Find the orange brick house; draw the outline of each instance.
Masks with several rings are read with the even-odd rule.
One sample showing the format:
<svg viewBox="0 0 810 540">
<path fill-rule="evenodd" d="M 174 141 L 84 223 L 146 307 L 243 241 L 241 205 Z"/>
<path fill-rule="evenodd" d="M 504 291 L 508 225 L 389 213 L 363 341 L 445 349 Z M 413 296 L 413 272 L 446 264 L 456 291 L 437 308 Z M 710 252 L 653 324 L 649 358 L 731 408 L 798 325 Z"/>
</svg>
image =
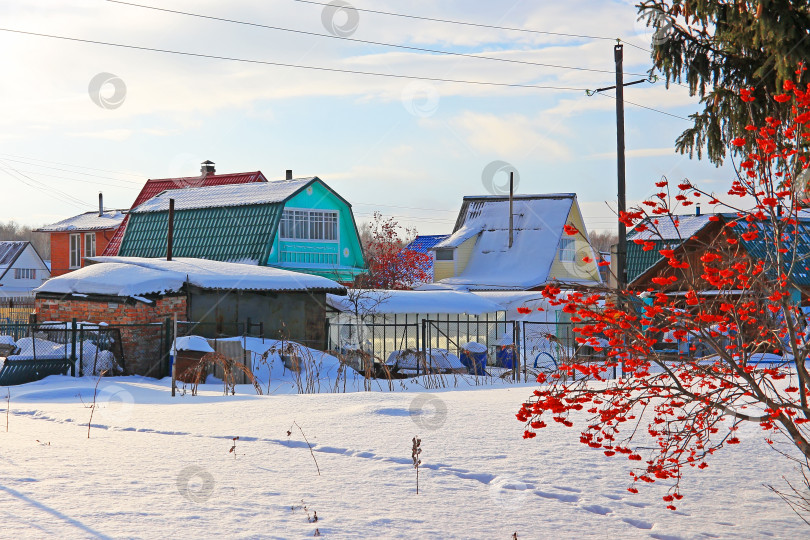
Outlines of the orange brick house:
<svg viewBox="0 0 810 540">
<path fill-rule="evenodd" d="M 35 232 L 50 233 L 51 255 L 51 276 L 54 277 L 85 267 L 85 258 L 94 257 L 104 251 L 120 225 L 124 219 L 124 214 L 119 210 L 103 211 L 101 195 L 99 199 L 100 206 L 99 211 L 88 212 L 36 229 Z"/>
</svg>

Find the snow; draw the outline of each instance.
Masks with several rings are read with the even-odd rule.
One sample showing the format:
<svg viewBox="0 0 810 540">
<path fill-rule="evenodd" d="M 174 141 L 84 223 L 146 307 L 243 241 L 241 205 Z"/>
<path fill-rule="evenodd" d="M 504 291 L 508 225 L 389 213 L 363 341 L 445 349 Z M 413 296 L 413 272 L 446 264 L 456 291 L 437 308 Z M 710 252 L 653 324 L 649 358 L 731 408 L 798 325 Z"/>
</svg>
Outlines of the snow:
<svg viewBox="0 0 810 540">
<path fill-rule="evenodd" d="M 689 238 L 711 222 L 709 218 L 711 214 L 703 214 L 699 216 L 694 215 L 666 216 L 658 217 L 659 224 L 655 225 L 647 222 L 643 222 L 649 227 L 647 231 L 640 231 L 632 230 L 628 232 L 628 239 L 651 240 L 684 240 Z"/>
<path fill-rule="evenodd" d="M 87 212 L 37 229 L 38 232 L 86 231 L 104 229 L 114 229 L 118 227 L 124 219 L 124 214 L 118 210 L 104 212 L 100 217 L 97 211 Z"/>
<path fill-rule="evenodd" d="M 487 346 L 483 344 L 476 342 L 470 342 L 461 346 L 461 348 L 472 353 L 487 353 Z"/>
<path fill-rule="evenodd" d="M 438 244 L 434 248 L 457 247 L 468 239 L 478 235 L 467 265 L 458 276 L 444 279 L 439 282 L 454 287 L 464 287 L 470 289 L 502 289 L 525 290 L 541 285 L 547 281 L 565 223 L 575 199 L 575 194 L 555 194 L 549 195 L 516 197 L 514 201 L 513 245 L 509 248 L 509 200 L 502 197 L 495 198 L 479 197 L 465 199 L 466 211 L 460 226 L 449 238 Z"/>
<path fill-rule="evenodd" d="M 169 199 L 175 199 L 175 210 L 184 210 L 219 207 L 229 207 L 283 202 L 295 193 L 315 180 L 316 177 L 298 178 L 298 179 L 212 186 L 192 187 L 165 191 L 150 199 L 133 209 L 130 213 L 166 212 L 169 208 Z"/>
<path fill-rule="evenodd" d="M 794 465 L 766 446 L 759 426 L 744 424 L 737 433 L 741 443 L 717 451 L 704 471 L 688 468 L 680 485 L 684 498 L 675 513 L 663 507 L 664 484 L 642 485 L 639 495 L 628 493 L 630 462 L 607 457 L 580 444 L 578 431 L 553 424 L 532 441 L 521 439 L 523 426 L 513 416 L 535 385 L 431 390 L 416 386 L 407 391 L 255 396 L 251 387 L 238 386 L 236 395 L 223 395 L 221 385 L 201 385 L 197 397 L 181 391 L 172 399 L 168 380 L 125 377 L 95 379 L 57 376 L 35 383 L 10 388 L 9 428 L 0 420 L 0 516 L 4 538 L 26 538 L 312 538 L 316 529 L 326 538 L 446 539 L 450 538 L 507 539 L 515 533 L 520 540 L 548 538 L 803 538 L 807 527 L 763 483 L 785 488 L 782 475 L 795 479 Z M 415 473 L 411 459 L 411 437 L 421 437 L 420 493 L 415 494 Z M 0 419 L 5 420 L 5 389 L 0 390 Z M 96 406 L 88 439 L 88 423 L 95 394 Z M 584 411 L 573 419 L 581 424 L 587 416 Z M 306 513 L 319 515 L 313 524 Z"/>
<path fill-rule="evenodd" d="M 370 290 L 355 290 L 348 296 L 327 295 L 327 304 L 340 311 L 351 313 L 355 312 L 355 298 L 360 314 L 404 314 L 427 313 L 481 315 L 487 313 L 494 313 L 502 311 L 502 307 L 496 303 L 470 293 L 445 290 L 415 291 Z"/>
<path fill-rule="evenodd" d="M 172 260 L 131 257 L 96 257 L 91 259 L 96 263 L 75 271 L 52 278 L 36 289 L 35 293 L 80 294 L 92 294 L 131 297 L 136 297 L 151 294 L 163 294 L 180 291 L 186 283 L 205 289 L 278 291 L 296 291 L 319 290 L 340 294 L 346 289 L 328 278 L 273 268 L 191 258 L 176 258 Z"/>
<path fill-rule="evenodd" d="M 400 372 L 407 372 L 423 370 L 426 364 L 431 370 L 466 370 L 466 368 L 461 362 L 459 358 L 445 349 L 427 349 L 427 360 L 421 359 L 421 351 L 407 350 L 395 351 L 390 354 L 386 362 L 386 365 L 398 368 Z"/>
<path fill-rule="evenodd" d="M 200 336 L 195 336 L 185 336 L 177 338 L 172 345 L 174 351 L 194 351 L 208 353 L 215 352 L 206 339 Z"/>
</svg>

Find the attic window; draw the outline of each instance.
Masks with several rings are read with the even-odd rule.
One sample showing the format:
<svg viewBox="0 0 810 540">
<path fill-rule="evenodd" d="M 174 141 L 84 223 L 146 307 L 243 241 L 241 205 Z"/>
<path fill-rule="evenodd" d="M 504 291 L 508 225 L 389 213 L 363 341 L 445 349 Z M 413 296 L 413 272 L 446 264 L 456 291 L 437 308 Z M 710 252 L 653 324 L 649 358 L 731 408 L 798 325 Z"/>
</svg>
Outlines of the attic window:
<svg viewBox="0 0 810 540">
<path fill-rule="evenodd" d="M 563 262 L 573 262 L 576 257 L 575 240 L 570 238 L 561 238 L 560 242 L 559 251 L 559 260 Z"/>
<path fill-rule="evenodd" d="M 437 261 L 452 261 L 454 258 L 454 250 L 447 248 L 441 248 L 435 250 L 435 257 Z"/>
</svg>

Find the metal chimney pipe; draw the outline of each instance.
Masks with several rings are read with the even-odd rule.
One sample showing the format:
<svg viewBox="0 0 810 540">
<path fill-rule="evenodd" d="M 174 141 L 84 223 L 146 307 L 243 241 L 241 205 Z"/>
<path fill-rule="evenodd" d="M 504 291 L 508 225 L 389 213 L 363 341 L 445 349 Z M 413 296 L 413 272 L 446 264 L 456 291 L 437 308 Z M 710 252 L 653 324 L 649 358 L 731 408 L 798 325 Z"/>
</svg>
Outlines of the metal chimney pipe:
<svg viewBox="0 0 810 540">
<path fill-rule="evenodd" d="M 103 195 L 100 191 L 98 196 L 99 202 L 99 217 L 103 216 L 104 211 L 103 208 Z"/>
<path fill-rule="evenodd" d="M 287 170 L 286 171 L 286 180 L 292 180 L 293 178 L 293 171 L 289 169 Z"/>
<path fill-rule="evenodd" d="M 509 232 L 508 247 L 511 248 L 513 244 L 513 218 L 514 214 L 513 209 L 513 200 L 514 178 L 514 171 L 510 171 L 509 196 Z"/>
<path fill-rule="evenodd" d="M 175 201 L 172 197 L 169 200 L 168 231 L 167 232 L 167 254 L 166 261 L 172 261 L 173 237 L 174 210 L 174 205 Z"/>
</svg>

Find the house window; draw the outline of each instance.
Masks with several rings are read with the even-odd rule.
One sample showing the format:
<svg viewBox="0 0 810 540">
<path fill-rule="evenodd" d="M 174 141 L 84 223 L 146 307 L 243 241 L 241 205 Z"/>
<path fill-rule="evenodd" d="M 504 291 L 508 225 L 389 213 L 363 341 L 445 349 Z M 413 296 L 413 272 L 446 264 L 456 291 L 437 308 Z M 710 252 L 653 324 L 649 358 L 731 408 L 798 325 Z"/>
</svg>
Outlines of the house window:
<svg viewBox="0 0 810 540">
<path fill-rule="evenodd" d="M 559 253 L 559 260 L 563 262 L 574 262 L 576 257 L 575 240 L 570 238 L 561 238 L 560 242 Z"/>
<path fill-rule="evenodd" d="M 95 233 L 85 233 L 85 246 L 84 257 L 96 257 L 96 237 Z"/>
<path fill-rule="evenodd" d="M 70 237 L 69 264 L 69 268 L 79 268 L 81 265 L 81 234 L 71 234 Z"/>
<path fill-rule="evenodd" d="M 306 240 L 336 241 L 338 237 L 338 213 L 333 211 L 299 210 L 284 210 L 281 218 L 280 235 L 281 239 Z"/>
<path fill-rule="evenodd" d="M 437 261 L 452 261 L 454 258 L 454 250 L 447 248 L 435 249 L 435 257 Z"/>
<path fill-rule="evenodd" d="M 15 268 L 14 277 L 16 279 L 36 279 L 36 270 L 34 269 L 19 268 Z"/>
</svg>

